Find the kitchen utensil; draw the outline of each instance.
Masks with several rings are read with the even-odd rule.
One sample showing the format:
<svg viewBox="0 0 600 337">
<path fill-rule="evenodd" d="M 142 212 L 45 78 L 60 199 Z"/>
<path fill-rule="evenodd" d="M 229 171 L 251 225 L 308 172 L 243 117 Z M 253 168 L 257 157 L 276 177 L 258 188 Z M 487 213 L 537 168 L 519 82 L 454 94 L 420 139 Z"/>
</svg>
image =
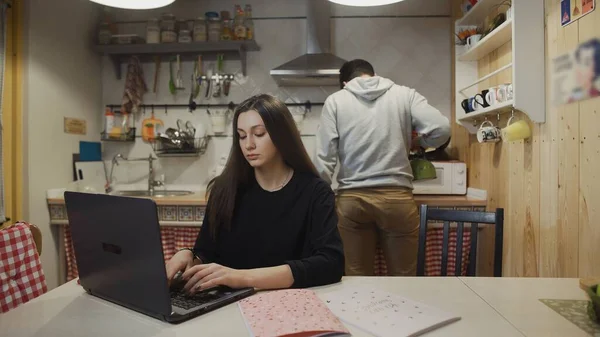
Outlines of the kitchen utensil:
<svg viewBox="0 0 600 337">
<path fill-rule="evenodd" d="M 169 81 L 169 92 L 173 95 L 175 95 L 177 91 L 177 89 L 174 81 L 173 70 L 173 60 L 169 61 L 170 78 Z"/>
<path fill-rule="evenodd" d="M 193 80 L 195 80 L 193 86 L 193 91 L 192 89 L 194 99 L 197 98 L 200 92 L 201 87 L 202 83 L 202 56 L 200 55 L 199 54 L 198 58 L 195 63 L 194 71 L 193 76 Z"/>
<path fill-rule="evenodd" d="M 500 141 L 501 137 L 501 130 L 490 121 L 486 120 L 481 125 L 477 133 L 477 138 L 479 143 L 494 143 Z"/>
<path fill-rule="evenodd" d="M 176 80 L 176 84 L 177 90 L 185 90 L 185 88 L 183 86 L 182 70 L 181 67 L 180 55 L 179 54 L 176 56 L 177 60 L 177 67 Z"/>
<path fill-rule="evenodd" d="M 194 99 L 194 95 L 195 87 L 197 87 L 198 86 L 195 80 L 195 76 L 193 72 L 191 75 L 191 87 L 189 100 L 188 104 L 190 114 L 195 108 Z"/>
<path fill-rule="evenodd" d="M 527 122 L 523 120 L 515 121 L 517 122 L 512 123 L 515 118 L 514 116 L 511 116 L 508 121 L 506 127 L 501 130 L 501 136 L 504 142 L 509 142 L 529 138 L 531 135 L 531 130 Z"/>
<path fill-rule="evenodd" d="M 232 81 L 229 76 L 226 76 L 226 77 L 223 82 L 223 92 L 225 96 L 227 96 L 229 95 L 231 83 Z"/>
<path fill-rule="evenodd" d="M 206 80 L 206 84 L 205 99 L 209 99 L 211 95 L 211 91 L 213 71 L 209 68 L 207 71 Z"/>
<path fill-rule="evenodd" d="M 196 134 L 196 129 L 191 122 L 192 121 L 187 121 L 185 125 L 186 129 L 186 131 L 191 138 L 194 138 Z"/>
<path fill-rule="evenodd" d="M 217 57 L 217 69 L 215 82 L 215 86 L 213 92 L 213 97 L 220 97 L 222 88 L 221 89 L 222 84 L 222 80 L 221 77 L 223 73 L 223 62 L 224 54 L 218 54 Z"/>
<path fill-rule="evenodd" d="M 160 69 L 161 65 L 161 61 L 160 56 L 156 56 L 154 57 L 155 65 L 155 70 L 153 88 L 153 93 L 156 93 L 157 91 L 157 86 Z"/>
</svg>

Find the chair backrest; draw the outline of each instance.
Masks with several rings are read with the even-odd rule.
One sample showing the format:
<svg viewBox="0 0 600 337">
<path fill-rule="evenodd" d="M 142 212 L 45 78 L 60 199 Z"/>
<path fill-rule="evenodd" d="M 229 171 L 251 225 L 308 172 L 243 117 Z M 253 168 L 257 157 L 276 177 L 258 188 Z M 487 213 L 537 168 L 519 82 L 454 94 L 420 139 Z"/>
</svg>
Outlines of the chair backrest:
<svg viewBox="0 0 600 337">
<path fill-rule="evenodd" d="M 494 212 L 468 211 L 440 209 L 432 209 L 425 205 L 421 205 L 420 218 L 419 242 L 417 272 L 418 276 L 425 276 L 426 244 L 428 225 L 429 221 L 443 221 L 443 227 L 442 258 L 441 265 L 441 276 L 447 276 L 448 259 L 450 242 L 450 223 L 456 223 L 456 261 L 455 274 L 458 276 L 462 275 L 463 241 L 463 235 L 465 228 L 465 223 L 470 224 L 470 234 L 471 242 L 469 254 L 469 261 L 467 269 L 467 275 L 471 276 L 475 276 L 476 272 L 476 261 L 478 237 L 478 230 L 480 225 L 491 225 L 495 227 L 494 246 L 494 276 L 499 278 L 502 274 L 503 225 L 504 217 L 504 211 L 501 207 Z"/>
</svg>

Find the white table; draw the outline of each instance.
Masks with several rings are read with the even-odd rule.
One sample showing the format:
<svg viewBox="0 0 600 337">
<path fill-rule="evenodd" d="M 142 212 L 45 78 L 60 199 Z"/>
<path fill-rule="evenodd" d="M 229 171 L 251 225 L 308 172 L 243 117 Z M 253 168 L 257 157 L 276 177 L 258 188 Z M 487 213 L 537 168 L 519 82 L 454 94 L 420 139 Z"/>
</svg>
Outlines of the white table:
<svg viewBox="0 0 600 337">
<path fill-rule="evenodd" d="M 578 287 L 576 279 L 567 280 L 535 279 L 517 279 L 417 278 L 369 277 L 348 277 L 338 284 L 314 289 L 321 294 L 353 284 L 372 286 L 404 296 L 455 313 L 463 318 L 459 321 L 431 332 L 425 336 L 546 336 L 554 335 L 571 336 L 585 336 L 581 330 L 539 302 L 537 298 L 554 298 L 585 299 L 585 294 Z M 72 281 L 20 307 L 0 316 L 0 336 L 22 337 L 115 336 L 131 337 L 135 336 L 162 337 L 203 336 L 249 336 L 237 305 L 228 306 L 178 325 L 171 325 L 85 294 L 82 288 Z M 362 331 L 349 327 L 354 336 L 371 336 Z M 546 288 L 546 292 L 535 293 L 534 289 Z M 561 292 L 552 292 L 557 287 L 562 287 Z"/>
<path fill-rule="evenodd" d="M 554 336 L 561 337 L 566 336 L 570 337 L 589 336 L 587 333 L 558 314 L 538 299 L 588 300 L 589 300 L 584 291 L 579 289 L 579 279 L 513 278 L 461 278 L 462 281 L 522 333 L 527 336 Z"/>
</svg>

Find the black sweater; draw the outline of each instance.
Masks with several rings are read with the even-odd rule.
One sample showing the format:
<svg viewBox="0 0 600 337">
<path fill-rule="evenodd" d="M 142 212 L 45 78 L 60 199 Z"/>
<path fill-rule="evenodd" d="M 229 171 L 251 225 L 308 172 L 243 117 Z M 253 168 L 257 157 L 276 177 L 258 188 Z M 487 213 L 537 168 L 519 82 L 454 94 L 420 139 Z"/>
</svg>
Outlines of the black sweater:
<svg viewBox="0 0 600 337">
<path fill-rule="evenodd" d="M 289 183 L 280 190 L 275 192 L 265 191 L 255 182 L 241 194 L 236 205 L 230 231 L 222 228 L 217 232 L 217 237 L 214 241 L 206 215 L 193 251 L 206 263 L 214 262 L 235 269 L 245 269 L 271 267 L 286 264 L 290 266 L 294 279 L 293 288 L 302 288 L 323 285 L 337 282 L 341 279 L 344 269 L 344 259 L 342 242 L 337 227 L 338 220 L 335 208 L 335 196 L 329 185 L 321 179 L 305 173 L 295 173 Z"/>
</svg>

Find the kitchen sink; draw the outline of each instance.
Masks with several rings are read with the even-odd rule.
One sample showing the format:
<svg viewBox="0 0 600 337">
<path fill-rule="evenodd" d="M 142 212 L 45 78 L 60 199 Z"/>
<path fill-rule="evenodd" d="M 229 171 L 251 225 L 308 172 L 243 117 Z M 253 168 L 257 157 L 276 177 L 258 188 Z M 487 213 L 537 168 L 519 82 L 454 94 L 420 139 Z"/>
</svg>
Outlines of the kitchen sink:
<svg viewBox="0 0 600 337">
<path fill-rule="evenodd" d="M 129 191 L 117 191 L 113 194 L 123 196 L 129 196 L 152 197 L 166 197 L 183 196 L 192 194 L 195 192 L 183 190 L 155 190 L 153 194 L 151 194 L 146 190 L 131 190 Z"/>
</svg>

